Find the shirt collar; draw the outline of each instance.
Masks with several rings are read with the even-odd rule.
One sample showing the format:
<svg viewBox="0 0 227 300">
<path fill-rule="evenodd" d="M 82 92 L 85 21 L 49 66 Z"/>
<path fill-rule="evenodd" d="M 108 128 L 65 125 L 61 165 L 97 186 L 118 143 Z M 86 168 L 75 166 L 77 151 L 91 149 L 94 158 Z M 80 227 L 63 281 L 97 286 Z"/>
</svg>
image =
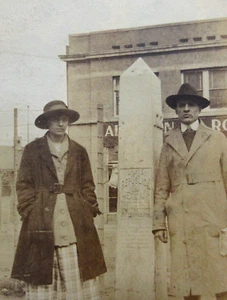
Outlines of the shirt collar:
<svg viewBox="0 0 227 300">
<path fill-rule="evenodd" d="M 197 120 L 192 123 L 193 124 L 188 125 L 181 123 L 181 132 L 185 132 L 188 128 L 190 128 L 195 131 L 197 131 L 199 126 L 199 121 Z"/>
<path fill-rule="evenodd" d="M 64 154 L 68 152 L 68 148 L 69 144 L 68 140 L 68 136 L 66 133 L 60 147 L 60 151 L 58 151 L 55 145 L 57 143 L 54 143 L 51 139 L 47 133 L 47 138 L 48 144 L 51 154 L 61 159 L 64 155 Z"/>
</svg>

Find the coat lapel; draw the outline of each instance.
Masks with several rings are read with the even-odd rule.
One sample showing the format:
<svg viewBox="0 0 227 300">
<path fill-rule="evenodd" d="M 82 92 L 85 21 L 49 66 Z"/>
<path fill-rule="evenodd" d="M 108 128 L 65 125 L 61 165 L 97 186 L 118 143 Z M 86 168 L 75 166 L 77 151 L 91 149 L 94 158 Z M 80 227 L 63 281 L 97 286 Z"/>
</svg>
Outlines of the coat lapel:
<svg viewBox="0 0 227 300">
<path fill-rule="evenodd" d="M 42 143 L 39 148 L 41 156 L 41 158 L 47 166 L 52 172 L 56 177 L 57 178 L 56 170 L 53 162 L 51 154 L 49 148 L 47 140 L 47 133 L 43 138 L 41 143 Z"/>
<path fill-rule="evenodd" d="M 180 129 L 179 128 L 175 128 L 177 129 L 172 130 L 170 134 L 166 139 L 165 141 L 183 158 L 187 157 L 188 153 L 188 151 L 185 143 Z"/>
<path fill-rule="evenodd" d="M 69 137 L 69 144 L 68 148 L 69 150 L 67 159 L 67 163 L 66 167 L 65 176 L 68 174 L 73 165 L 78 164 L 77 155 L 78 157 L 78 152 L 75 146 L 70 139 Z"/>
<path fill-rule="evenodd" d="M 209 137 L 211 134 L 211 133 L 210 129 L 201 123 L 200 123 L 199 127 L 196 133 L 190 149 L 186 158 L 185 163 L 187 164 L 191 158 L 195 153 L 203 144 Z"/>
<path fill-rule="evenodd" d="M 209 137 L 211 133 L 210 129 L 208 128 L 201 122 L 197 131 L 194 138 L 193 142 L 191 146 L 190 151 L 188 151 L 181 132 L 180 128 L 178 128 L 174 129 L 166 139 L 166 142 L 184 159 L 183 164 L 186 166 L 191 158 L 195 153 L 201 146 Z"/>
</svg>

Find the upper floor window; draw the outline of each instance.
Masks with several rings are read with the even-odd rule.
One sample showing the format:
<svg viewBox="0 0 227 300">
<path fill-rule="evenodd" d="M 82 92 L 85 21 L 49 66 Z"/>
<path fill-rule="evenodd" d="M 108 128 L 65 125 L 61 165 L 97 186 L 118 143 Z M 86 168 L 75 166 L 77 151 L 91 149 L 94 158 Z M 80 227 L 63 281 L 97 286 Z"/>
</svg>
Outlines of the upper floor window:
<svg viewBox="0 0 227 300">
<path fill-rule="evenodd" d="M 211 103 L 210 107 L 213 108 L 218 108 L 227 107 L 227 69 L 219 69 L 221 70 L 215 69 L 217 70 L 210 70 L 209 73 L 209 98 Z"/>
<path fill-rule="evenodd" d="M 119 114 L 119 106 L 120 96 L 119 98 L 120 94 L 120 76 L 114 76 L 113 79 L 113 96 L 114 112 L 114 116 L 118 116 Z"/>
<path fill-rule="evenodd" d="M 197 91 L 200 96 L 204 95 L 203 94 L 203 75 L 202 71 L 188 71 L 184 73 L 184 83 L 188 83 L 192 85 Z"/>
<path fill-rule="evenodd" d="M 210 101 L 210 108 L 220 108 L 227 107 L 227 68 L 212 68 L 214 69 L 194 70 L 190 70 L 182 72 L 183 78 L 183 82 L 193 85 L 196 89 L 199 95 L 209 99 Z"/>
</svg>

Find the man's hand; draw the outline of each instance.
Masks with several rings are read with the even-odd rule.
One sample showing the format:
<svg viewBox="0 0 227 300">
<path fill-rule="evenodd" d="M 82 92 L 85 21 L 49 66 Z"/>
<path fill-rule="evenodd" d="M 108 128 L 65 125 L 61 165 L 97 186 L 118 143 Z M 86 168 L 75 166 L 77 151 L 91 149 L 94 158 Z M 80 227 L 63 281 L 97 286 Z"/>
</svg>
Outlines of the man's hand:
<svg viewBox="0 0 227 300">
<path fill-rule="evenodd" d="M 155 235 L 155 238 L 158 238 L 161 242 L 166 243 L 168 242 L 168 237 L 167 230 L 157 230 L 154 235 Z"/>
</svg>

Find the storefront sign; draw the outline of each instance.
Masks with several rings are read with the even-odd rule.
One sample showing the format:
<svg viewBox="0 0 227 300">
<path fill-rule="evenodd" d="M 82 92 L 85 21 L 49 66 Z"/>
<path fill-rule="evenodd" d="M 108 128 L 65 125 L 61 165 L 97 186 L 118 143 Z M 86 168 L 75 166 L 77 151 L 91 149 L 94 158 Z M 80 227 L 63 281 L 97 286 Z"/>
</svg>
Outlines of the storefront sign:
<svg viewBox="0 0 227 300">
<path fill-rule="evenodd" d="M 215 130 L 217 130 L 223 132 L 226 136 L 227 138 L 227 117 L 226 115 L 224 116 L 204 116 L 200 117 L 200 118 L 206 126 L 207 126 Z M 179 123 L 178 119 L 164 119 L 164 132 L 167 132 L 172 129 L 176 127 Z"/>
<path fill-rule="evenodd" d="M 105 147 L 110 148 L 114 147 L 118 144 L 118 140 L 119 128 L 118 122 L 107 122 L 109 123 L 104 123 L 104 143 Z M 227 115 L 221 116 L 216 115 L 218 116 L 203 116 L 199 118 L 204 122 L 204 124 L 207 126 L 215 130 L 217 130 L 223 132 L 226 136 L 227 138 Z M 164 119 L 163 123 L 163 127 L 164 133 L 165 133 L 179 125 L 179 122 L 177 118 L 172 118 L 170 119 Z"/>
<path fill-rule="evenodd" d="M 107 122 L 109 123 L 104 123 L 104 146 L 108 148 L 112 148 L 118 145 L 118 131 L 119 127 L 118 122 Z"/>
<path fill-rule="evenodd" d="M 118 134 L 118 123 L 105 123 L 104 127 L 105 135 L 103 136 L 108 137 L 112 137 L 116 136 L 117 138 Z"/>
</svg>

